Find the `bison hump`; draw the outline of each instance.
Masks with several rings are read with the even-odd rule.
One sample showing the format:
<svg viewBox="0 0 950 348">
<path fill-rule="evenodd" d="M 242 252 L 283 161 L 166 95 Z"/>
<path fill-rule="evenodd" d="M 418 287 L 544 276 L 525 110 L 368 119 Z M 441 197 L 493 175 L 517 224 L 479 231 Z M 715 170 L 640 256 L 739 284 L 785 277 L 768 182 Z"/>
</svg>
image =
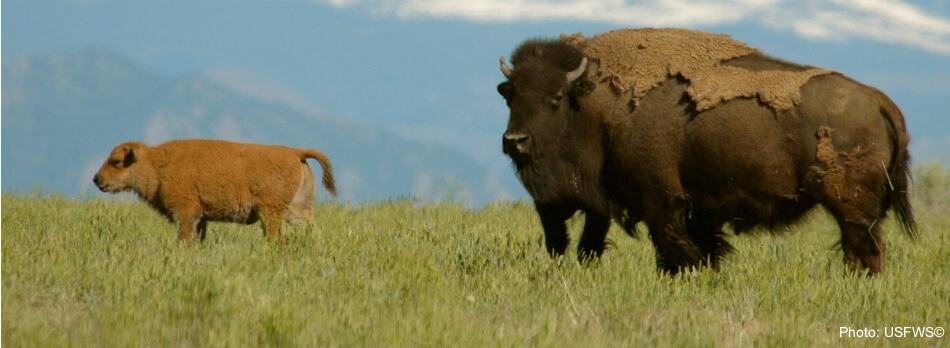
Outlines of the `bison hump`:
<svg viewBox="0 0 950 348">
<path fill-rule="evenodd" d="M 726 35 L 683 29 L 647 29 L 619 29 L 585 39 L 582 34 L 562 35 L 561 40 L 582 49 L 587 56 L 597 60 L 599 65 L 592 79 L 597 83 L 607 85 L 618 95 L 628 92 L 632 95 L 634 106 L 650 90 L 669 78 L 677 75 L 689 82 L 687 92 L 699 111 L 712 108 L 722 102 L 741 97 L 755 98 L 777 110 L 789 109 L 797 103 L 800 97 L 800 89 L 810 78 L 833 72 L 825 69 L 813 68 L 791 69 L 750 69 L 722 64 L 732 59 L 757 54 L 757 50 Z"/>
</svg>

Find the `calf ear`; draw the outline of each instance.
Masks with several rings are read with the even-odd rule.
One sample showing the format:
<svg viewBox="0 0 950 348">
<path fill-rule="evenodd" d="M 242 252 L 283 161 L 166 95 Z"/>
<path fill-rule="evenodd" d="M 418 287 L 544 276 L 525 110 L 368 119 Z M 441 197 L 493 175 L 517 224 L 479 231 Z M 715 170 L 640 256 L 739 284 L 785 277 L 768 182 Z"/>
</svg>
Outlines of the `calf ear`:
<svg viewBox="0 0 950 348">
<path fill-rule="evenodd" d="M 136 159 L 135 150 L 131 148 L 130 147 L 127 151 L 123 160 L 123 166 L 126 167 L 130 166 L 131 164 L 135 163 Z"/>
</svg>

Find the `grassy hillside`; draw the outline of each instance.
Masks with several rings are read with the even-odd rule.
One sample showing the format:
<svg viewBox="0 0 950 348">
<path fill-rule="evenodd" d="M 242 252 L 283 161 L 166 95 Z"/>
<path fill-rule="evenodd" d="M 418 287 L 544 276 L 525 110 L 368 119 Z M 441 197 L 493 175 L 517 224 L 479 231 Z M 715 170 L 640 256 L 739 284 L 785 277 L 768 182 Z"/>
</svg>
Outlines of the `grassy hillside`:
<svg viewBox="0 0 950 348">
<path fill-rule="evenodd" d="M 705 270 L 674 279 L 656 274 L 650 241 L 631 238 L 614 229 L 609 236 L 613 245 L 599 264 L 584 268 L 573 262 L 553 263 L 542 251 L 541 229 L 529 203 L 503 203 L 474 211 L 455 204 L 418 205 L 406 200 L 363 205 L 320 204 L 315 210 L 317 227 L 290 231 L 286 247 L 265 242 L 257 225 L 211 224 L 207 241 L 194 249 L 178 247 L 173 227 L 141 203 L 46 196 L 2 195 L 2 341 L 12 346 L 564 346 L 714 345 L 741 346 L 885 345 L 946 346 L 947 338 L 859 339 L 838 338 L 839 327 L 882 329 L 887 326 L 950 326 L 950 214 L 947 173 L 936 168 L 919 182 L 929 193 L 917 196 L 930 200 L 917 206 L 922 235 L 916 243 L 899 233 L 892 219 L 884 225 L 890 243 L 885 272 L 880 278 L 867 279 L 846 274 L 836 244 L 838 232 L 830 218 L 820 211 L 779 236 L 766 233 L 730 238 L 739 252 L 728 257 L 721 272 Z M 576 234 L 583 217 L 572 220 L 572 232 Z"/>
</svg>

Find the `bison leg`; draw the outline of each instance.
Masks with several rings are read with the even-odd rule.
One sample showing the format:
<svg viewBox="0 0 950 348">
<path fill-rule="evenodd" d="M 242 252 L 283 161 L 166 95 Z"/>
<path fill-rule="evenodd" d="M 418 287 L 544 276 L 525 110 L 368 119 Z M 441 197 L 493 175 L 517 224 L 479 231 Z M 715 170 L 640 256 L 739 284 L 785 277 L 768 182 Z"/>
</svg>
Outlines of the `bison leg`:
<svg viewBox="0 0 950 348">
<path fill-rule="evenodd" d="M 823 126 L 818 129 L 817 134 L 816 156 L 817 162 L 810 168 L 806 181 L 806 186 L 810 193 L 819 198 L 823 205 L 830 211 L 837 221 L 841 230 L 841 244 L 844 255 L 844 261 L 856 272 L 868 272 L 871 276 L 883 271 L 885 245 L 878 224 L 886 216 L 882 197 L 886 197 L 889 181 L 879 151 L 875 151 L 874 146 L 855 146 L 847 151 L 836 150 L 832 137 L 833 133 L 831 129 Z"/>
<path fill-rule="evenodd" d="M 281 229 L 284 219 L 283 214 L 285 212 L 277 209 L 273 209 L 265 210 L 267 209 L 261 211 L 261 221 L 264 234 L 269 240 L 284 243 L 286 242 L 286 237 L 281 234 Z"/>
<path fill-rule="evenodd" d="M 587 211 L 585 219 L 585 226 L 578 245 L 578 260 L 582 263 L 599 258 L 602 254 L 605 248 L 605 238 L 610 226 L 610 221 L 609 217 L 599 214 Z"/>
<path fill-rule="evenodd" d="M 179 236 L 179 242 L 186 244 L 191 244 L 195 240 L 197 225 L 199 225 L 200 218 L 195 217 L 191 214 L 177 214 L 176 219 L 179 226 L 178 232 Z"/>
<path fill-rule="evenodd" d="M 196 227 L 198 239 L 202 242 L 204 241 L 206 237 L 207 225 L 207 219 L 201 218 Z"/>
<path fill-rule="evenodd" d="M 569 241 L 565 221 L 571 217 L 576 210 L 571 209 L 561 204 L 547 204 L 545 205 L 537 205 L 536 209 L 540 218 L 545 235 L 545 240 L 546 248 L 551 257 L 556 258 L 563 255 L 565 252 Z"/>
<path fill-rule="evenodd" d="M 721 225 L 713 221 L 697 216 L 687 221 L 687 231 L 691 238 L 699 249 L 702 255 L 702 264 L 718 269 L 720 259 L 733 250 L 732 246 L 725 240 Z"/>
<path fill-rule="evenodd" d="M 823 203 L 837 220 L 841 233 L 841 245 L 844 256 L 844 261 L 853 271 L 861 273 L 867 272 L 871 275 L 875 275 L 881 272 L 884 266 L 885 242 L 879 228 L 880 223 L 886 215 L 879 197 L 866 187 L 858 184 L 853 184 L 842 188 L 848 193 L 840 196 L 826 195 Z"/>
<path fill-rule="evenodd" d="M 667 273 L 674 275 L 681 271 L 699 267 L 702 263 L 702 252 L 692 241 L 685 227 L 685 221 L 686 203 L 685 199 L 671 198 L 664 203 L 654 202 L 646 207 L 645 211 L 651 212 L 645 219 L 648 227 L 651 240 L 656 250 L 656 260 L 658 268 Z"/>
<path fill-rule="evenodd" d="M 868 272 L 867 275 L 875 275 L 883 271 L 884 259 L 884 255 L 886 246 L 878 225 L 866 226 L 855 224 L 844 222 L 846 223 L 838 223 L 842 231 L 841 247 L 844 253 L 844 262 L 849 266 L 852 271 L 859 273 Z"/>
</svg>

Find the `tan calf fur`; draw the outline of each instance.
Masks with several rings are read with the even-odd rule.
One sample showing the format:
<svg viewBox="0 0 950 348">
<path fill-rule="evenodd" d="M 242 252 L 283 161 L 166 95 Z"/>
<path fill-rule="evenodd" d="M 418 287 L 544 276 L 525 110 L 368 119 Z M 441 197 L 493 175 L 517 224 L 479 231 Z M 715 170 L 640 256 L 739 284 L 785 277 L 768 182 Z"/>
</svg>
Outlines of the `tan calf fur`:
<svg viewBox="0 0 950 348">
<path fill-rule="evenodd" d="M 323 171 L 322 182 L 330 194 L 337 195 L 330 161 L 322 152 L 311 149 L 299 149 L 276 145 L 244 144 L 224 141 L 195 139 L 171 141 L 152 148 L 139 142 L 122 143 L 114 148 L 94 178 L 95 185 L 104 192 L 115 193 L 125 191 L 133 192 L 155 209 L 179 226 L 179 240 L 188 242 L 196 238 L 204 239 L 208 220 L 249 224 L 261 220 L 264 233 L 269 239 L 284 241 L 280 231 L 284 219 L 292 223 L 303 222 L 309 223 L 312 219 L 311 208 L 314 197 L 314 178 L 306 159 L 317 159 Z"/>
</svg>

